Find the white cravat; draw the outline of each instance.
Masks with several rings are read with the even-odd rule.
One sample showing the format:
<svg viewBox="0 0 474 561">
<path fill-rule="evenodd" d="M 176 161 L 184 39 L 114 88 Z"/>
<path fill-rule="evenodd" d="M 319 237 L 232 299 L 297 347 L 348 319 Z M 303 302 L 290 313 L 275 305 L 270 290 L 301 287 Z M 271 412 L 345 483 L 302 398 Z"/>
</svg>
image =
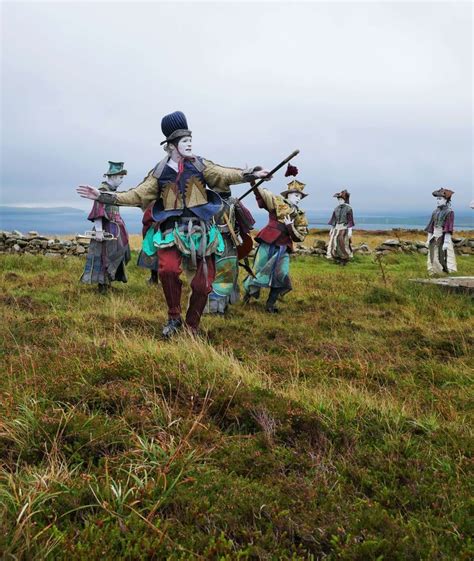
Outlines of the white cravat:
<svg viewBox="0 0 474 561">
<path fill-rule="evenodd" d="M 179 169 L 178 167 L 178 163 L 173 160 L 170 158 L 167 163 L 167 165 L 173 169 L 174 169 L 177 173 Z"/>
</svg>

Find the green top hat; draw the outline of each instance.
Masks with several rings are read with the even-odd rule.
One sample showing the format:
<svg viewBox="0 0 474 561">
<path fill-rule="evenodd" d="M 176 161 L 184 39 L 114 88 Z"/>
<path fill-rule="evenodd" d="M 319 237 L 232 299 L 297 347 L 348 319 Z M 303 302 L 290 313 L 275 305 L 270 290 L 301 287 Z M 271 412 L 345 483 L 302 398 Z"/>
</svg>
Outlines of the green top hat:
<svg viewBox="0 0 474 561">
<path fill-rule="evenodd" d="M 127 175 L 127 170 L 123 170 L 124 162 L 116 162 L 108 161 L 109 165 L 109 170 L 103 175 L 105 176 L 118 175 Z"/>
</svg>

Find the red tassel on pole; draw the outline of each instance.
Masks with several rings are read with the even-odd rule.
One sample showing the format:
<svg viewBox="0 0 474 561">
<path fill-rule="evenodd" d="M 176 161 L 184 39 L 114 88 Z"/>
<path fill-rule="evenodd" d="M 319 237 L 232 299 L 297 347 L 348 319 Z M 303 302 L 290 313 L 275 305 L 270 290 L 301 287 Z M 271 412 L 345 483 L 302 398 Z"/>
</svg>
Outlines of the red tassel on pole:
<svg viewBox="0 0 474 561">
<path fill-rule="evenodd" d="M 296 176 L 298 173 L 298 168 L 295 166 L 293 166 L 290 164 L 289 163 L 287 169 L 285 173 L 285 177 L 294 176 Z"/>
</svg>

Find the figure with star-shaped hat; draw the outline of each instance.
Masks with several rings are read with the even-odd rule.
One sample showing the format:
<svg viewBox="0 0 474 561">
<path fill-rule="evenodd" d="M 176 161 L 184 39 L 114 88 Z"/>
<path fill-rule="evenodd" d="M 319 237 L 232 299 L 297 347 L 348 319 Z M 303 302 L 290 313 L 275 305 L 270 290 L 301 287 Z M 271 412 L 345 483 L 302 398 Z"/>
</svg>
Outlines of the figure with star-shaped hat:
<svg viewBox="0 0 474 561">
<path fill-rule="evenodd" d="M 259 244 L 254 258 L 254 275 L 249 275 L 244 281 L 244 287 L 245 291 L 244 302 L 248 303 L 252 298 L 259 298 L 262 287 L 270 289 L 265 308 L 268 313 L 278 313 L 277 301 L 292 289 L 291 279 L 289 274 L 290 262 L 289 254 L 293 252 L 295 242 L 303 242 L 308 232 L 308 222 L 304 211 L 299 208 L 300 202 L 308 195 L 304 191 L 305 184 L 293 178 L 288 184 L 286 190 L 276 195 L 264 187 L 256 187 L 255 193 L 258 206 L 268 211 L 269 217 L 268 224 L 256 235 L 256 240 Z M 296 175 L 297 169 L 289 165 L 286 175 Z"/>
<path fill-rule="evenodd" d="M 128 236 L 125 224 L 120 214 L 119 207 L 115 204 L 95 200 L 88 219 L 94 223 L 93 229 L 94 233 L 89 245 L 84 272 L 81 277 L 81 282 L 88 284 L 97 284 L 100 293 L 106 293 L 113 281 L 127 282 L 126 265 L 130 259 L 130 252 Z M 127 174 L 123 162 L 115 162 L 109 161 L 109 169 L 104 175 L 105 179 L 97 190 L 101 194 L 109 194 L 114 193 Z"/>
<path fill-rule="evenodd" d="M 168 319 L 162 330 L 163 338 L 170 338 L 184 326 L 192 333 L 196 333 L 215 277 L 215 256 L 222 253 L 226 247 L 213 218 L 221 211 L 223 205 L 220 193 L 228 193 L 231 185 L 268 177 L 269 172 L 258 166 L 247 169 L 223 167 L 194 154 L 192 150 L 192 133 L 189 129 L 186 117 L 182 112 L 176 111 L 163 117 L 161 127 L 165 139 L 162 143 L 167 155 L 156 164 L 138 186 L 125 192 L 103 193 L 87 185 L 82 185 L 76 190 L 81 196 L 111 204 L 141 207 L 144 212 L 150 208 L 152 226 L 146 230 L 142 248 L 149 257 L 156 254 L 158 258 L 158 273 L 168 308 Z M 183 269 L 188 273 L 191 286 L 191 294 L 183 323 L 181 304 L 182 285 L 181 276 Z"/>
</svg>

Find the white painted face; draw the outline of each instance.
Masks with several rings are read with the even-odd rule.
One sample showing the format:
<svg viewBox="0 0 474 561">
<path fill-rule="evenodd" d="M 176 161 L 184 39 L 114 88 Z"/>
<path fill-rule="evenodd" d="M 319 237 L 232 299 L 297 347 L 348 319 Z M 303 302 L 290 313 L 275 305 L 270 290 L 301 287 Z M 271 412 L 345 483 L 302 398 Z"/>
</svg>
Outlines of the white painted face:
<svg viewBox="0 0 474 561">
<path fill-rule="evenodd" d="M 287 200 L 292 204 L 296 206 L 298 206 L 302 199 L 302 195 L 301 194 L 296 192 L 292 192 L 287 195 Z"/>
<path fill-rule="evenodd" d="M 124 175 L 110 175 L 112 176 L 107 176 L 107 180 L 106 180 L 110 187 L 117 189 L 123 181 L 124 177 Z"/>
<path fill-rule="evenodd" d="M 339 204 L 341 204 L 345 203 L 345 202 L 344 198 L 340 197 L 338 197 L 337 200 Z"/>
<path fill-rule="evenodd" d="M 181 138 L 178 143 L 178 152 L 183 156 L 192 156 L 192 138 L 191 136 L 188 136 Z"/>
<path fill-rule="evenodd" d="M 437 207 L 439 207 L 445 205 L 447 201 L 444 197 L 436 197 L 436 203 Z"/>
</svg>

